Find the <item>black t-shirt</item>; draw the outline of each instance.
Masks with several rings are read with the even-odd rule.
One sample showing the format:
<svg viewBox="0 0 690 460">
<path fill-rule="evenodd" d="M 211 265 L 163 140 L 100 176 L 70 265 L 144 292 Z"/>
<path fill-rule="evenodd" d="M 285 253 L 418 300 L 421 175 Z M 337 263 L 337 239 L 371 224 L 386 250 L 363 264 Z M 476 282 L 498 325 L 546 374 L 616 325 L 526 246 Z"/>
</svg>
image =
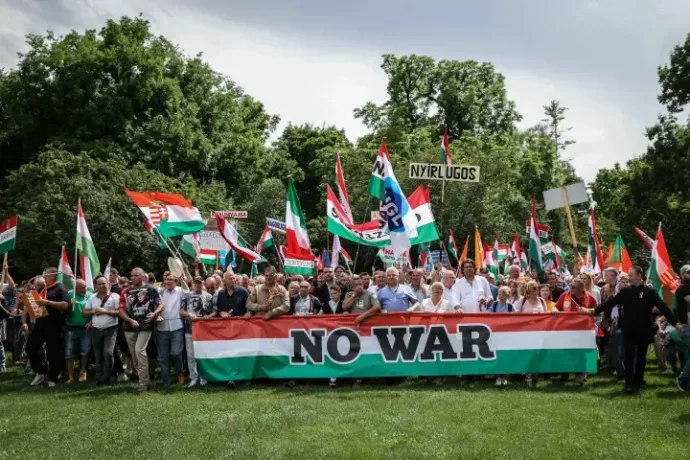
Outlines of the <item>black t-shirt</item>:
<svg viewBox="0 0 690 460">
<path fill-rule="evenodd" d="M 242 316 L 247 312 L 246 305 L 249 296 L 249 292 L 243 287 L 235 287 L 232 294 L 230 296 L 225 288 L 217 292 L 214 305 L 214 312 L 220 313 L 221 312 L 226 312 L 230 314 L 230 316 Z"/>
<path fill-rule="evenodd" d="M 146 316 L 154 311 L 161 304 L 161 297 L 159 292 L 155 288 L 145 285 L 139 288 L 131 287 L 124 290 L 120 298 L 120 309 L 126 310 L 128 316 L 139 324 L 139 328 L 133 328 L 128 322 L 124 322 L 125 331 L 148 330 L 152 330 L 155 322 L 146 323 Z"/>
<path fill-rule="evenodd" d="M 565 291 L 565 290 L 559 287 L 560 286 L 555 286 L 551 292 L 550 300 L 554 302 L 557 302 L 558 300 Z"/>
<path fill-rule="evenodd" d="M 690 294 L 690 284 L 682 283 L 677 289 L 675 293 L 676 307 L 677 320 L 683 324 L 688 324 L 688 302 L 684 298 Z"/>
<path fill-rule="evenodd" d="M 110 286 L 110 292 L 120 295 L 122 291 L 122 288 L 117 284 L 115 284 Z"/>
<path fill-rule="evenodd" d="M 36 324 L 48 324 L 63 327 L 65 320 L 65 316 L 64 311 L 59 310 L 46 306 L 48 316 L 36 319 Z M 68 293 L 61 284 L 57 283 L 47 289 L 45 298 L 49 301 L 56 302 L 67 302 L 69 305 L 70 299 Z"/>
</svg>

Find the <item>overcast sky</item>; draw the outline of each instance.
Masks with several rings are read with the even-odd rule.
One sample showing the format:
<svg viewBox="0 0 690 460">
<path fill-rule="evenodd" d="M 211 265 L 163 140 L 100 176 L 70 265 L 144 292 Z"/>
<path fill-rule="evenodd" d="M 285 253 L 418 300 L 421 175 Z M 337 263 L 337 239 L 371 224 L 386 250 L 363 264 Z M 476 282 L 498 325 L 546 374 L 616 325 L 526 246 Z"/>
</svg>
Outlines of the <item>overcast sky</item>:
<svg viewBox="0 0 690 460">
<path fill-rule="evenodd" d="M 165 35 L 191 56 L 201 51 L 213 67 L 241 84 L 247 92 L 263 102 L 270 113 L 280 115 L 284 123 L 332 124 L 344 129 L 352 141 L 368 131 L 352 114 L 352 110 L 368 101 L 385 101 L 386 77 L 379 67 L 381 53 L 422 54 L 442 59 L 491 61 L 505 76 L 509 99 L 515 100 L 525 127 L 538 123 L 543 116 L 542 106 L 555 98 L 568 108 L 567 123 L 574 128 L 568 135 L 577 142 L 567 152 L 579 174 L 588 181 L 594 178 L 597 170 L 640 154 L 646 149 L 644 127 L 653 124 L 661 108 L 655 100 L 658 93 L 656 66 L 667 62 L 671 49 L 690 33 L 690 0 L 490 0 L 478 2 L 447 0 L 421 2 L 404 0 L 243 0 L 0 0 L 0 67 L 15 67 L 16 53 L 27 50 L 23 35 L 51 30 L 57 34 L 89 28 L 101 28 L 106 19 L 141 13 L 152 23 L 154 33 Z"/>
</svg>

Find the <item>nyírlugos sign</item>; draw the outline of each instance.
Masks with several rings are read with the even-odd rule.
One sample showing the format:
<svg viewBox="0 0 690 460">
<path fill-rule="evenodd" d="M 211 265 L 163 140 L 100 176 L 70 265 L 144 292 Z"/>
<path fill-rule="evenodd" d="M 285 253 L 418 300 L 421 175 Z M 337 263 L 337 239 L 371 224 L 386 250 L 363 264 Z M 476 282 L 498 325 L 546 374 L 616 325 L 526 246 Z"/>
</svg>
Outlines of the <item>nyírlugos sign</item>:
<svg viewBox="0 0 690 460">
<path fill-rule="evenodd" d="M 490 314 L 463 315 L 449 314 L 390 314 L 373 317 L 358 329 L 354 325 L 355 315 L 338 315 L 297 318 L 290 316 L 280 317 L 267 322 L 260 318 L 198 321 L 193 324 L 194 349 L 201 376 L 211 381 L 246 380 L 260 378 L 323 378 L 511 374 L 534 373 L 596 372 L 596 348 L 593 318 L 576 314 L 548 315 L 512 315 Z"/>
</svg>

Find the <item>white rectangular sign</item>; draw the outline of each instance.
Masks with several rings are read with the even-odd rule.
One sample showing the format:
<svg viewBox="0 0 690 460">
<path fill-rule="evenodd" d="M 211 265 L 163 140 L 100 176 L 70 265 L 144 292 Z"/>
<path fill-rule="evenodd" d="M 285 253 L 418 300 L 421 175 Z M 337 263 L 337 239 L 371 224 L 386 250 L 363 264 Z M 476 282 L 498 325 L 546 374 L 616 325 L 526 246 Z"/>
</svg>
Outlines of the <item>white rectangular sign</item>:
<svg viewBox="0 0 690 460">
<path fill-rule="evenodd" d="M 409 168 L 409 178 L 415 179 L 436 180 L 462 181 L 467 182 L 479 182 L 480 166 L 456 165 L 450 165 L 418 163 L 410 163 Z"/>
<path fill-rule="evenodd" d="M 266 218 L 266 224 L 269 229 L 273 231 L 276 231 L 280 233 L 286 233 L 286 223 L 282 221 L 275 219 L 270 218 Z"/>
<path fill-rule="evenodd" d="M 199 232 L 199 242 L 201 249 L 206 249 L 220 251 L 224 251 L 228 249 L 228 245 L 227 244 L 218 231 L 213 231 L 203 230 Z"/>
<path fill-rule="evenodd" d="M 247 211 L 214 211 L 219 214 L 225 218 L 229 218 L 227 217 L 238 219 L 246 219 L 248 215 Z"/>
<path fill-rule="evenodd" d="M 551 189 L 543 192 L 545 208 L 548 211 L 565 207 L 563 188 L 565 188 L 569 205 L 577 204 L 590 201 L 587 192 L 586 187 L 584 182 L 579 182 L 562 187 Z"/>
</svg>

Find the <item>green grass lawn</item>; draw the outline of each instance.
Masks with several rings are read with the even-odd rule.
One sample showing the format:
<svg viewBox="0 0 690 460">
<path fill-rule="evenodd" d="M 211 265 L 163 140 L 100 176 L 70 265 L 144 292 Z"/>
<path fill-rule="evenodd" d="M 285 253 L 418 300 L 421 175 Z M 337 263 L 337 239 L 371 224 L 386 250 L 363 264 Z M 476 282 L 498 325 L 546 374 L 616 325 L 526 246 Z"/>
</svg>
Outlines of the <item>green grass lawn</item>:
<svg viewBox="0 0 690 460">
<path fill-rule="evenodd" d="M 687 459 L 690 455 L 690 396 L 677 390 L 673 378 L 648 367 L 647 386 L 642 396 L 624 396 L 621 386 L 609 375 L 590 377 L 584 389 L 576 389 L 571 381 L 567 385 L 542 381 L 528 391 L 521 382 L 505 388 L 493 388 L 493 380 L 463 383 L 451 378 L 442 386 L 412 381 L 390 387 L 382 383 L 353 388 L 343 385 L 332 391 L 324 382 L 287 389 L 277 384 L 244 385 L 233 391 L 220 387 L 191 391 L 182 388 L 138 394 L 131 382 L 104 388 L 89 383 L 70 386 L 59 384 L 57 389 L 31 388 L 18 367 L 12 366 L 7 374 L 0 374 L 0 460 L 41 458 L 112 459 L 134 458 L 188 459 L 415 458 L 537 458 L 541 459 L 640 458 Z"/>
</svg>

